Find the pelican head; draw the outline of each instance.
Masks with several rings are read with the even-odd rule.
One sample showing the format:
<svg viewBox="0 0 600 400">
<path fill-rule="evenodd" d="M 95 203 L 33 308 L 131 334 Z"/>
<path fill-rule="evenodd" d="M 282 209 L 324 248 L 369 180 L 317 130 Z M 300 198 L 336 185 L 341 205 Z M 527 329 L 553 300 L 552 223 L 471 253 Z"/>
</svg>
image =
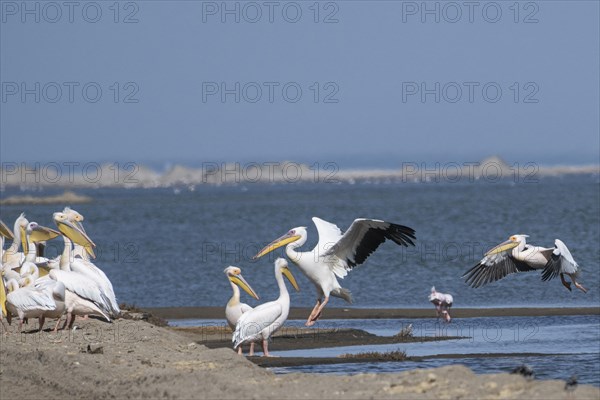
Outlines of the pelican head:
<svg viewBox="0 0 600 400">
<path fill-rule="evenodd" d="M 37 243 L 42 242 L 53 239 L 60 235 L 60 233 L 52 229 L 38 224 L 32 221 L 27 224 L 26 230 L 26 234 L 32 242 Z"/>
<path fill-rule="evenodd" d="M 15 234 L 18 230 L 20 236 L 21 244 L 21 245 L 25 252 L 27 248 L 26 230 L 29 223 L 25 216 L 25 213 L 21 213 L 19 217 L 15 220 L 14 230 Z"/>
<path fill-rule="evenodd" d="M 292 285 L 296 291 L 300 291 L 299 287 L 297 283 L 288 266 L 288 261 L 283 258 L 277 258 L 275 262 L 275 267 L 276 271 L 280 271 L 289 281 Z"/>
<path fill-rule="evenodd" d="M 53 214 L 53 218 L 60 232 L 75 243 L 80 245 L 84 247 L 86 251 L 90 256 L 95 258 L 95 255 L 93 249 L 95 245 L 89 237 L 82 231 L 73 224 L 69 219 L 68 215 L 62 212 L 56 212 Z"/>
<path fill-rule="evenodd" d="M 237 267 L 233 266 L 228 266 L 230 267 L 225 268 L 224 272 L 227 276 L 230 282 L 238 286 L 248 293 L 249 295 L 258 300 L 259 298 L 255 292 L 242 276 L 241 273 L 241 269 Z"/>
<path fill-rule="evenodd" d="M 85 232 L 83 225 L 84 218 L 83 215 L 67 206 L 67 207 L 64 208 L 63 213 L 67 215 L 68 220 L 74 224 L 77 228 L 83 232 Z"/>
<path fill-rule="evenodd" d="M 500 253 L 514 248 L 522 244 L 525 245 L 526 239 L 530 236 L 523 234 L 516 234 L 509 237 L 509 239 L 496 246 L 488 251 L 485 255 L 487 256 Z"/>
<path fill-rule="evenodd" d="M 284 246 L 293 242 L 300 241 L 298 245 L 302 245 L 306 241 L 307 235 L 306 227 L 297 227 L 290 230 L 285 234 L 277 239 L 276 239 L 263 248 L 258 254 L 253 257 L 253 259 L 256 259 L 275 250 L 280 247 Z"/>
</svg>

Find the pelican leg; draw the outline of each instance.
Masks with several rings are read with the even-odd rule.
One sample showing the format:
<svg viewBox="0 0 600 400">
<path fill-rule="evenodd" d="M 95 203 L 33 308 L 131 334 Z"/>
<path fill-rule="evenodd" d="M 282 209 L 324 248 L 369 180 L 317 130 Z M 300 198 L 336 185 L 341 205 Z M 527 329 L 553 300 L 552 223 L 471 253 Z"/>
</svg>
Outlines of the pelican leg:
<svg viewBox="0 0 600 400">
<path fill-rule="evenodd" d="M 255 343 L 253 342 L 251 342 L 250 345 L 249 356 L 253 356 L 254 354 L 254 347 Z"/>
<path fill-rule="evenodd" d="M 587 293 L 588 290 L 579 283 L 576 280 L 574 275 L 569 275 L 572 281 L 575 286 L 576 287 L 585 293 Z"/>
<path fill-rule="evenodd" d="M 56 322 L 53 332 L 56 334 L 58 332 L 58 328 L 62 317 L 62 315 Z"/>
<path fill-rule="evenodd" d="M 69 312 L 67 313 L 67 317 L 64 324 L 62 328 L 63 330 L 67 328 L 67 327 L 70 323 L 72 319 L 74 319 L 72 314 L 73 313 Z"/>
<path fill-rule="evenodd" d="M 38 332 L 42 332 L 43 327 L 45 322 L 45 317 L 43 316 L 41 316 L 38 318 L 39 328 Z"/>
<path fill-rule="evenodd" d="M 18 332 L 21 333 L 22 333 L 23 319 L 19 319 L 19 328 Z"/>
<path fill-rule="evenodd" d="M 321 303 L 321 298 L 318 298 L 317 301 L 310 314 L 305 325 L 308 326 L 310 326 L 314 324 L 314 322 L 312 323 L 310 322 L 314 320 L 315 316 L 316 313 Z"/>
<path fill-rule="evenodd" d="M 268 341 L 267 339 L 263 339 L 262 341 L 262 345 L 263 351 L 265 357 L 271 357 L 271 356 L 268 351 Z"/>
<path fill-rule="evenodd" d="M 566 281 L 563 273 L 560 273 L 560 276 L 562 284 L 570 291 L 572 291 L 571 287 L 571 283 Z"/>
<path fill-rule="evenodd" d="M 326 296 L 324 300 L 320 305 L 317 310 L 314 317 L 313 317 L 307 321 L 306 326 L 312 326 L 318 320 L 321 315 L 323 309 L 328 302 L 329 300 L 329 296 Z"/>
<path fill-rule="evenodd" d="M 238 346 L 237 354 L 241 356 L 243 355 L 242 348 L 241 344 L 240 346 Z"/>
<path fill-rule="evenodd" d="M 2 318 L 1 323 L 2 327 L 4 331 L 4 334 L 7 335 L 8 335 L 9 331 L 7 325 L 6 327 L 6 323 Z"/>
</svg>

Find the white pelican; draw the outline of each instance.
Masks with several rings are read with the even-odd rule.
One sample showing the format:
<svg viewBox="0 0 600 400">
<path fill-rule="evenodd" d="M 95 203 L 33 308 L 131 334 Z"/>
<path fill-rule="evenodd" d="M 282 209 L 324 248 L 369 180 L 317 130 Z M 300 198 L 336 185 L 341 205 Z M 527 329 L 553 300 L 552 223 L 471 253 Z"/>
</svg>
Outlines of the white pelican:
<svg viewBox="0 0 600 400">
<path fill-rule="evenodd" d="M 291 272 L 288 268 L 288 264 L 286 260 L 282 258 L 278 258 L 275 262 L 275 267 L 274 271 L 280 294 L 277 300 L 262 304 L 242 314 L 237 323 L 232 339 L 234 350 L 243 344 L 262 340 L 262 344 L 264 356 L 270 357 L 268 350 L 268 339 L 280 328 L 286 320 L 289 312 L 290 302 L 290 297 L 283 279 L 284 274 L 297 291 L 299 290 L 298 286 Z"/>
<path fill-rule="evenodd" d="M 76 235 L 73 241 L 73 245 L 72 256 L 74 257 L 71 261 L 70 270 L 81 273 L 87 276 L 99 284 L 103 292 L 109 300 L 110 311 L 110 315 L 115 318 L 120 314 L 120 310 L 112 284 L 109 279 L 103 271 L 90 261 L 90 256 L 95 257 L 93 249 L 96 246 L 86 234 L 82 224 L 84 217 L 76 211 L 66 206 L 62 213 L 67 216 L 67 220 L 77 229 L 71 229 L 69 233 L 72 236 Z"/>
<path fill-rule="evenodd" d="M 351 304 L 352 300 L 350 290 L 341 287 L 336 277 L 344 278 L 352 268 L 363 263 L 367 258 L 374 251 L 387 239 L 403 246 L 414 245 L 415 233 L 412 228 L 379 220 L 357 218 L 343 235 L 340 229 L 335 225 L 314 216 L 312 219 L 317 228 L 319 235 L 319 241 L 316 247 L 310 252 L 297 252 L 296 248 L 301 247 L 307 240 L 306 226 L 294 228 L 262 249 L 253 259 L 260 257 L 286 244 L 286 254 L 290 259 L 315 286 L 317 290 L 317 301 L 305 325 L 312 326 L 320 316 L 323 309 L 328 302 L 330 295 L 341 298 Z"/>
<path fill-rule="evenodd" d="M 112 311 L 111 301 L 101 287 L 96 281 L 81 273 L 72 271 L 71 269 L 72 251 L 72 244 L 71 239 L 79 241 L 88 237 L 68 221 L 67 215 L 57 212 L 52 215 L 59 229 L 63 233 L 64 245 L 64 249 L 60 259 L 60 270 L 52 269 L 49 274 L 50 278 L 63 283 L 66 289 L 65 294 L 65 305 L 67 313 L 67 320 L 64 325 L 70 327 L 74 324 L 74 315 L 96 315 L 101 316 L 110 322 L 110 315 Z"/>
<path fill-rule="evenodd" d="M 81 258 L 89 262 L 90 256 L 95 259 L 95 255 L 93 249 L 97 246 L 89 238 L 83 226 L 84 217 L 78 211 L 74 210 L 69 207 L 65 207 L 63 211 L 64 214 L 67 215 L 68 220 L 86 237 L 89 244 L 85 245 L 80 244 L 75 242 L 74 245 L 73 253 L 75 257 L 79 256 Z"/>
<path fill-rule="evenodd" d="M 25 262 L 20 269 L 20 274 L 22 278 L 20 283 L 22 287 L 29 286 L 33 284 L 37 289 L 42 290 L 50 297 L 54 300 L 56 307 L 52 310 L 46 310 L 43 314 L 39 316 L 39 320 L 40 332 L 45 324 L 45 318 L 53 318 L 58 320 L 53 331 L 56 333 L 62 316 L 65 312 L 65 287 L 62 282 L 58 282 L 52 279 L 47 275 L 41 278 L 37 265 L 31 262 Z"/>
<path fill-rule="evenodd" d="M 480 262 L 463 274 L 466 283 L 472 287 L 476 288 L 503 278 L 509 274 L 543 269 L 542 280 L 545 281 L 560 275 L 562 283 L 567 289 L 571 290 L 571 284 L 565 280 L 564 274 L 568 275 L 575 286 L 584 292 L 588 290 L 576 281 L 579 272 L 577 264 L 565 244 L 561 240 L 555 239 L 555 248 L 546 248 L 532 245 L 525 243 L 529 235 L 518 234 L 512 236 L 506 241 L 488 251 Z"/>
<path fill-rule="evenodd" d="M 13 240 L 11 246 L 2 254 L 2 263 L 5 269 L 12 269 L 20 266 L 25 257 L 23 252 L 18 252 L 22 244 L 25 250 L 25 230 L 29 222 L 25 217 L 25 213 L 21 213 L 19 217 L 15 220 L 13 232 Z"/>
<path fill-rule="evenodd" d="M 453 296 L 449 294 L 446 294 L 436 291 L 435 287 L 431 287 L 431 292 L 429 296 L 429 301 L 435 305 L 438 318 L 442 316 L 446 322 L 450 322 L 451 318 L 449 314 L 449 309 L 453 304 Z"/>
<path fill-rule="evenodd" d="M 235 327 L 242 314 L 253 309 L 249 305 L 240 302 L 240 291 L 238 287 L 240 287 L 253 297 L 258 300 L 259 297 L 242 276 L 240 268 L 233 266 L 229 266 L 224 271 L 229 281 L 233 291 L 233 295 L 227 303 L 225 311 L 226 319 L 232 331 L 235 331 Z M 254 341 L 250 345 L 250 350 L 249 354 L 251 357 L 254 353 Z M 242 355 L 242 347 L 238 346 L 238 354 Z"/>
<path fill-rule="evenodd" d="M 56 309 L 55 301 L 43 291 L 32 286 L 27 286 L 19 288 L 19 284 L 16 280 L 12 279 L 7 282 L 8 292 L 6 299 L 7 318 L 10 324 L 12 314 L 18 315 L 20 320 L 19 325 L 19 332 L 21 332 L 24 318 L 36 318 L 41 316 L 46 311 Z"/>
</svg>

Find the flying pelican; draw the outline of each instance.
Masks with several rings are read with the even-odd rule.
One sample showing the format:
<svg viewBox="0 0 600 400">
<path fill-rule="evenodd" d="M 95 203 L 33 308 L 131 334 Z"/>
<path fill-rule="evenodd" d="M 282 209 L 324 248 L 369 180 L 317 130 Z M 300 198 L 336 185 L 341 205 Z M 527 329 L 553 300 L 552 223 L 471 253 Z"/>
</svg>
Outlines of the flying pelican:
<svg viewBox="0 0 600 400">
<path fill-rule="evenodd" d="M 304 244 L 307 239 L 306 227 L 300 227 L 294 228 L 262 249 L 254 258 L 258 258 L 286 244 L 286 254 L 290 259 L 315 286 L 317 290 L 317 301 L 305 325 L 310 326 L 314 324 L 320 316 L 323 309 L 328 302 L 330 295 L 341 298 L 352 304 L 352 298 L 349 290 L 341 287 L 336 277 L 344 278 L 352 268 L 363 263 L 371 253 L 375 251 L 387 238 L 402 246 L 414 245 L 415 232 L 412 228 L 379 220 L 367 219 L 355 219 L 351 226 L 343 235 L 340 229 L 335 225 L 314 216 L 312 219 L 317 228 L 319 235 L 319 241 L 316 247 L 310 252 L 297 252 L 296 249 Z"/>
<path fill-rule="evenodd" d="M 242 314 L 253 309 L 249 305 L 240 302 L 240 291 L 238 287 L 240 287 L 253 297 L 258 300 L 259 297 L 242 276 L 240 268 L 233 266 L 229 266 L 224 271 L 229 281 L 233 291 L 233 295 L 227 303 L 225 311 L 226 319 L 232 331 L 235 331 L 235 327 Z M 254 353 L 254 341 L 250 345 L 250 350 L 249 354 L 251 357 Z M 242 347 L 238 346 L 238 354 L 242 355 Z"/>
<path fill-rule="evenodd" d="M 40 317 L 46 311 L 55 309 L 56 305 L 52 298 L 47 295 L 43 290 L 30 286 L 19 287 L 17 280 L 10 279 L 7 284 L 9 293 L 6 296 L 6 300 L 7 318 L 10 324 L 12 314 L 18 315 L 20 320 L 19 325 L 19 332 L 21 332 L 24 318 L 33 318 Z"/>
<path fill-rule="evenodd" d="M 439 292 L 436 291 L 435 287 L 431 287 L 431 292 L 429 296 L 429 301 L 435 305 L 438 318 L 442 315 L 446 322 L 450 322 L 451 318 L 449 314 L 449 309 L 453 304 L 453 299 L 452 295 Z"/>
<path fill-rule="evenodd" d="M 480 262 L 463 274 L 466 283 L 472 287 L 476 288 L 503 278 L 509 274 L 543 269 L 541 280 L 545 281 L 560 275 L 562 284 L 571 291 L 571 283 L 566 281 L 564 275 L 568 275 L 574 285 L 585 293 L 588 290 L 576 281 L 579 271 L 578 266 L 565 244 L 560 239 L 555 239 L 555 247 L 550 249 L 525 243 L 529 235 L 518 234 L 512 236 L 507 240 L 488 251 Z"/>
<path fill-rule="evenodd" d="M 269 357 L 271 356 L 268 351 L 268 340 L 283 324 L 286 320 L 289 312 L 290 302 L 290 297 L 283 279 L 284 274 L 296 290 L 299 291 L 296 281 L 288 267 L 287 261 L 282 258 L 278 258 L 275 262 L 275 276 L 280 292 L 279 299 L 262 304 L 242 314 L 237 323 L 232 339 L 234 350 L 243 344 L 262 340 L 262 345 L 264 356 Z"/>
</svg>

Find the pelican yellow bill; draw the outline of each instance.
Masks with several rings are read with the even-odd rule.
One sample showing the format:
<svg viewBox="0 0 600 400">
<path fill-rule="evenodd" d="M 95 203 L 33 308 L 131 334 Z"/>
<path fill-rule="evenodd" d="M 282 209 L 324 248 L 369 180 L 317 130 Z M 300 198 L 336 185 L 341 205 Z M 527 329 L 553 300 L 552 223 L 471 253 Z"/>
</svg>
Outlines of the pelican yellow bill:
<svg viewBox="0 0 600 400">
<path fill-rule="evenodd" d="M 518 246 L 520 244 L 519 243 L 510 239 L 498 245 L 491 249 L 486 253 L 484 254 L 487 256 L 497 254 L 511 249 Z"/>
<path fill-rule="evenodd" d="M 243 275 L 239 274 L 237 275 L 229 276 L 229 280 L 240 287 L 241 288 L 249 294 L 249 295 L 258 300 L 259 298 L 257 294 L 256 293 L 246 281 L 242 276 Z"/>
<path fill-rule="evenodd" d="M 283 274 L 290 282 L 295 289 L 295 290 L 299 292 L 300 290 L 298 285 L 294 277 L 288 267 L 285 267 L 281 269 L 281 271 Z"/>
<path fill-rule="evenodd" d="M 275 250 L 280 247 L 284 246 L 299 239 L 300 239 L 300 235 L 291 234 L 287 232 L 286 234 L 275 240 L 270 243 L 261 250 L 258 254 L 253 257 L 253 259 L 256 259 Z"/>
</svg>

